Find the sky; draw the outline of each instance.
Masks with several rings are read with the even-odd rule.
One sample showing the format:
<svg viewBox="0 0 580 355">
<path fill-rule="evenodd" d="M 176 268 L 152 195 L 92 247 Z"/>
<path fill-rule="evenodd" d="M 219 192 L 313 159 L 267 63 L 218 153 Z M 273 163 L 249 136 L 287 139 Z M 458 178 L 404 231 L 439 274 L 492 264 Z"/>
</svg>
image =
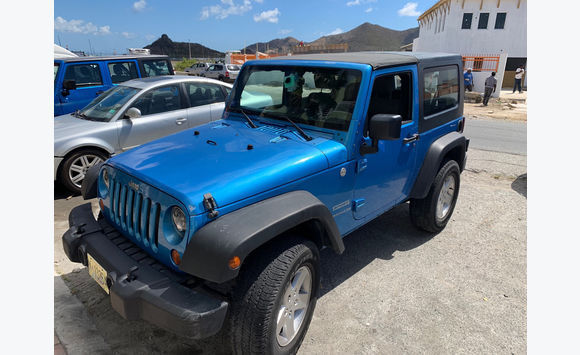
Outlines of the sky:
<svg viewBox="0 0 580 355">
<path fill-rule="evenodd" d="M 126 54 L 128 48 L 141 48 L 153 42 L 163 34 L 167 34 L 173 41 L 199 43 L 207 47 L 221 51 L 241 49 L 246 45 L 290 36 L 308 42 L 325 35 L 346 32 L 366 22 L 397 30 L 417 27 L 417 17 L 438 1 L 435 0 L 400 1 L 396 0 L 196 0 L 54 0 L 54 42 L 71 50 L 79 50 L 94 54 Z"/>
</svg>

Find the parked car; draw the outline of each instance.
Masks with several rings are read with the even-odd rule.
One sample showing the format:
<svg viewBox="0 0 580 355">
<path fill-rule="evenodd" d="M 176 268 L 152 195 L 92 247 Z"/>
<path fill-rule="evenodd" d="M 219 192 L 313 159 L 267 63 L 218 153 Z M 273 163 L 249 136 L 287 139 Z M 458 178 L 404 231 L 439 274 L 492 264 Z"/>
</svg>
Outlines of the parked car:
<svg viewBox="0 0 580 355">
<path fill-rule="evenodd" d="M 97 96 L 114 86 L 131 79 L 165 75 L 173 75 L 174 71 L 168 56 L 154 55 L 147 56 L 141 55 L 97 57 L 81 57 L 59 58 L 54 60 L 54 115 L 57 116 L 73 112 L 84 107 Z"/>
<path fill-rule="evenodd" d="M 210 63 L 196 63 L 191 66 L 185 69 L 185 72 L 189 75 L 200 75 L 208 69 L 210 65 Z"/>
<path fill-rule="evenodd" d="M 155 139 L 189 128 L 221 118 L 225 99 L 231 89 L 231 85 L 211 79 L 182 76 L 163 76 L 151 78 L 137 79 L 121 83 L 93 100 L 90 104 L 81 110 L 55 118 L 54 127 L 54 177 L 72 192 L 80 192 L 81 184 L 88 168 L 103 161 L 109 157 Z"/>
<path fill-rule="evenodd" d="M 212 64 L 208 67 L 206 71 L 200 75 L 222 81 L 234 82 L 237 77 L 240 70 L 240 66 L 236 64 L 222 64 L 216 63 L 218 64 Z"/>
<path fill-rule="evenodd" d="M 320 249 L 326 247 L 341 255 L 345 248 L 342 238 L 399 204 L 409 202 L 410 220 L 415 226 L 434 235 L 443 230 L 451 218 L 459 193 L 460 175 L 465 166 L 469 140 L 464 135 L 462 61 L 461 55 L 406 52 L 364 52 L 300 55 L 245 63 L 228 99 L 222 120 L 145 144 L 90 169 L 83 184 L 84 198 L 98 198 L 101 213 L 95 221 L 90 203 L 74 208 L 69 217 L 70 228 L 63 236 L 63 247 L 70 260 L 88 265 L 89 274 L 110 296 L 112 308 L 126 319 L 142 319 L 184 336 L 198 338 L 210 336 L 223 329 L 224 344 L 234 353 L 294 354 L 303 341 L 314 311 L 320 286 Z M 244 99 L 243 92 L 261 93 Z"/>
</svg>

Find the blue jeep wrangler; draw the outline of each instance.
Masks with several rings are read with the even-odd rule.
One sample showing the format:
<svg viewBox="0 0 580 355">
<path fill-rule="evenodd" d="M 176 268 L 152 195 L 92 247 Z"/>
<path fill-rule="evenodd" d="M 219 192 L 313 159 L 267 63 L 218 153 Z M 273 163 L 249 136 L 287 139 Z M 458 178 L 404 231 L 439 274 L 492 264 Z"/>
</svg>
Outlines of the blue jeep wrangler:
<svg viewBox="0 0 580 355">
<path fill-rule="evenodd" d="M 320 249 L 328 247 L 340 254 L 345 249 L 342 238 L 400 203 L 409 202 L 411 222 L 419 228 L 436 234 L 448 223 L 456 203 L 469 141 L 464 137 L 462 60 L 459 55 L 400 52 L 364 52 L 294 56 L 247 62 L 234 85 L 221 120 L 163 138 L 114 157 L 90 170 L 81 188 L 86 199 L 98 197 L 100 212 L 96 221 L 88 203 L 73 209 L 69 217 L 70 228 L 63 236 L 63 247 L 70 260 L 88 265 L 89 274 L 109 293 L 112 307 L 128 320 L 142 319 L 183 336 L 201 338 L 220 333 L 232 353 L 295 353 L 303 340 L 313 314 L 320 284 Z"/>
</svg>

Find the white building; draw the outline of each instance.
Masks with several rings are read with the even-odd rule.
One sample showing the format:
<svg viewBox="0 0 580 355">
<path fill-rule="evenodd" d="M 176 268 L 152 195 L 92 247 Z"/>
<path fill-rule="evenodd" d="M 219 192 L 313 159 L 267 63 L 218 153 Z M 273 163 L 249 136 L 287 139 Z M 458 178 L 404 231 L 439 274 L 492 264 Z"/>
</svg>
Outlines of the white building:
<svg viewBox="0 0 580 355">
<path fill-rule="evenodd" d="M 498 87 L 513 87 L 515 69 L 520 65 L 526 65 L 527 53 L 527 0 L 441 0 L 418 17 L 419 27 L 419 37 L 413 41 L 413 51 L 422 52 L 439 52 L 458 53 L 465 57 L 465 67 L 473 67 L 475 90 L 483 93 L 483 85 L 485 78 L 489 76 L 492 68 L 497 67 L 497 73 Z M 499 89 L 494 96 L 499 96 Z M 522 85 L 526 85 L 526 79 Z"/>
</svg>

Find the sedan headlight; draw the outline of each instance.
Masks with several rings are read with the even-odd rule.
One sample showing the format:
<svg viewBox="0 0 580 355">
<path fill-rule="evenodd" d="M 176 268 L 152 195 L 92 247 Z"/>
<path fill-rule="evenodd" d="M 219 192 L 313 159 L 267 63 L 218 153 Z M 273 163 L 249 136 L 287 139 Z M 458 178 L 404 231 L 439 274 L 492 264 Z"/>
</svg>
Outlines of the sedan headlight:
<svg viewBox="0 0 580 355">
<path fill-rule="evenodd" d="M 184 213 L 180 207 L 174 206 L 171 213 L 174 226 L 179 232 L 183 232 L 186 230 L 187 224 L 185 213 Z"/>
</svg>

